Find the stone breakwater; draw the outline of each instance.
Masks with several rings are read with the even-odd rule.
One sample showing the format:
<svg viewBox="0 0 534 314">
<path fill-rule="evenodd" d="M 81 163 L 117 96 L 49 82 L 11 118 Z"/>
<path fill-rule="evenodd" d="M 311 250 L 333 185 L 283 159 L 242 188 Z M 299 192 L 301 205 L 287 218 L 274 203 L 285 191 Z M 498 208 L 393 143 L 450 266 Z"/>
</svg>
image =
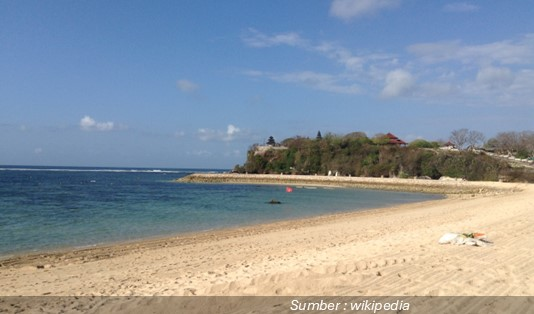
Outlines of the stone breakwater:
<svg viewBox="0 0 534 314">
<path fill-rule="evenodd" d="M 355 177 L 323 176 L 289 175 L 255 174 L 214 174 L 196 173 L 176 180 L 177 182 L 192 183 L 218 183 L 241 184 L 265 184 L 288 185 L 305 185 L 328 186 L 346 187 L 395 191 L 414 192 L 444 194 L 450 195 L 461 194 L 489 194 L 493 195 L 508 192 L 521 191 L 520 185 L 515 184 L 496 182 L 472 182 L 457 180 L 433 180 L 411 179 Z"/>
</svg>

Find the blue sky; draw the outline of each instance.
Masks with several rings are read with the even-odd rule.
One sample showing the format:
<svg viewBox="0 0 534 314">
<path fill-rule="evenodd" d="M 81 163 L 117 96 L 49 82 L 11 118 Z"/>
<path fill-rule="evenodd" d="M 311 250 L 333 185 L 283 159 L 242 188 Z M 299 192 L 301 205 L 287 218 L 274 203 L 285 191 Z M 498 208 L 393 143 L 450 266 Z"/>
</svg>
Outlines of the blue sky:
<svg viewBox="0 0 534 314">
<path fill-rule="evenodd" d="M 335 0 L 254 1 L 248 0 L 217 1 L 195 0 L 167 1 L 0 1 L 0 164 L 36 165 L 230 168 L 244 162 L 249 145 L 264 142 L 271 134 L 278 140 L 297 135 L 314 137 L 317 132 L 341 134 L 362 130 L 369 135 L 391 132 L 408 142 L 421 137 L 430 140 L 447 139 L 452 130 L 462 128 L 482 131 L 488 139 L 501 131 L 534 130 L 534 5 L 528 0 L 513 1 Z"/>
</svg>

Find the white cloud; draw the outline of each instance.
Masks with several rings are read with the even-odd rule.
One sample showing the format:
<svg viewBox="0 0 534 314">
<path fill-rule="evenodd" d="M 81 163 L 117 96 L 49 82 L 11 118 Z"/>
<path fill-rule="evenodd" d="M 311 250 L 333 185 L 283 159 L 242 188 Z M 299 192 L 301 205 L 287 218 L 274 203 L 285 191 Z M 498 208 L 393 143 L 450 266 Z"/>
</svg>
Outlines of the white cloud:
<svg viewBox="0 0 534 314">
<path fill-rule="evenodd" d="M 299 72 L 280 74 L 272 74 L 268 76 L 274 80 L 280 82 L 301 84 L 315 89 L 334 93 L 357 94 L 362 92 L 357 84 L 349 84 L 345 85 L 340 82 L 341 78 L 328 74 L 312 72 L 313 71 L 303 71 Z"/>
<path fill-rule="evenodd" d="M 199 89 L 199 86 L 191 81 L 186 79 L 181 79 L 177 81 L 177 87 L 180 91 L 185 92 L 193 92 Z"/>
<path fill-rule="evenodd" d="M 515 78 L 512 85 L 510 85 L 510 90 L 516 92 L 520 95 L 525 94 L 529 94 L 531 102 L 534 103 L 534 69 L 523 69 L 515 73 Z"/>
<path fill-rule="evenodd" d="M 433 104 L 461 103 L 475 105 L 519 105 L 534 106 L 534 33 L 511 39 L 475 44 L 468 44 L 457 40 L 414 44 L 407 47 L 407 54 L 392 52 L 354 51 L 339 44 L 325 41 L 317 43 L 292 33 L 282 33 L 296 35 L 286 37 L 268 36 L 254 30 L 255 40 L 245 44 L 252 47 L 261 48 L 285 45 L 326 58 L 341 67 L 341 71 L 318 72 L 313 69 L 291 69 L 285 72 L 276 72 L 252 69 L 243 74 L 255 79 L 269 79 L 277 82 L 299 85 L 314 89 L 333 93 L 354 94 L 363 94 L 385 98 L 409 97 L 422 103 Z"/>
<path fill-rule="evenodd" d="M 205 141 L 222 141 L 227 142 L 232 141 L 241 133 L 241 129 L 230 123 L 227 127 L 226 131 L 203 128 L 198 129 L 197 134 L 200 140 Z"/>
<path fill-rule="evenodd" d="M 225 136 L 224 140 L 229 141 L 233 139 L 237 134 L 241 132 L 241 130 L 237 127 L 231 124 L 227 126 L 226 138 Z"/>
<path fill-rule="evenodd" d="M 335 44 L 329 43 L 324 42 L 314 47 L 313 49 L 318 52 L 324 55 L 342 65 L 348 70 L 354 71 L 361 70 L 365 62 L 365 58 L 361 56 L 355 56 L 348 50 Z"/>
<path fill-rule="evenodd" d="M 189 151 L 188 150 L 187 155 L 199 157 L 209 157 L 213 155 L 213 153 L 209 151 L 205 150 L 198 150 L 194 151 Z"/>
<path fill-rule="evenodd" d="M 260 77 L 264 76 L 264 72 L 256 70 L 248 70 L 243 72 L 244 75 L 252 77 Z"/>
<path fill-rule="evenodd" d="M 35 154 L 38 155 L 43 153 L 43 149 L 39 147 L 40 148 L 35 148 L 34 151 Z"/>
<path fill-rule="evenodd" d="M 398 60 L 394 54 L 379 53 L 354 54 L 349 49 L 333 43 L 324 42 L 308 49 L 311 51 L 318 52 L 323 55 L 341 65 L 348 71 L 354 73 L 362 74 L 370 64 L 375 64 L 393 65 L 397 66 Z"/>
<path fill-rule="evenodd" d="M 331 5 L 330 10 L 330 14 L 335 17 L 345 20 L 348 20 L 366 15 L 373 14 L 381 10 L 394 8 L 400 4 L 400 0 L 334 0 Z"/>
<path fill-rule="evenodd" d="M 479 7 L 475 5 L 468 3 L 462 2 L 459 2 L 455 3 L 450 3 L 444 6 L 443 10 L 447 12 L 455 12 L 462 13 L 478 11 Z"/>
<path fill-rule="evenodd" d="M 402 69 L 397 69 L 388 73 L 385 80 L 385 85 L 381 93 L 381 97 L 389 98 L 403 96 L 407 95 L 413 88 L 415 84 L 415 80 L 410 72 Z"/>
<path fill-rule="evenodd" d="M 524 69 L 514 73 L 514 79 L 512 84 L 506 88 L 506 93 L 503 93 L 501 98 L 503 104 L 510 105 L 527 105 L 534 106 L 534 70 L 530 69 Z"/>
<path fill-rule="evenodd" d="M 243 154 L 240 150 L 236 149 L 236 150 L 228 151 L 227 150 L 224 154 L 225 157 L 242 157 L 243 155 Z"/>
<path fill-rule="evenodd" d="M 185 136 L 187 134 L 183 131 L 177 131 L 174 133 L 174 137 L 177 138 L 181 138 Z"/>
<path fill-rule="evenodd" d="M 407 48 L 416 58 L 410 62 L 418 71 L 418 77 L 426 83 L 417 86 L 413 95 L 428 103 L 451 102 L 478 105 L 487 105 L 534 106 L 534 77 L 532 77 L 534 60 L 534 34 L 528 34 L 519 38 L 486 43 L 477 45 L 469 45 L 456 41 L 416 44 Z"/>
<path fill-rule="evenodd" d="M 79 125 L 82 130 L 87 131 L 110 131 L 114 130 L 114 122 L 98 122 L 89 116 L 84 116 L 80 121 Z"/>
<path fill-rule="evenodd" d="M 504 88 L 510 86 L 514 80 L 514 76 L 512 72 L 509 68 L 503 67 L 498 68 L 496 67 L 486 67 L 479 70 L 476 77 L 476 82 L 489 89 Z"/>
<path fill-rule="evenodd" d="M 385 60 L 389 61 L 394 59 L 393 55 L 381 53 L 375 53 L 358 55 L 354 55 L 351 51 L 337 44 L 329 42 L 314 43 L 302 37 L 295 33 L 291 32 L 278 35 L 268 36 L 256 30 L 253 30 L 252 36 L 242 38 L 244 43 L 251 47 L 258 48 L 267 48 L 281 45 L 285 45 L 302 49 L 309 52 L 317 53 L 330 59 L 343 66 L 348 71 L 356 72 L 361 71 L 367 62 L 383 61 Z M 246 74 L 250 76 L 261 76 L 261 71 L 250 70 Z"/>
<path fill-rule="evenodd" d="M 391 65 L 396 63 L 396 57 L 382 53 L 378 54 L 376 53 L 356 55 L 347 49 L 337 44 L 327 42 L 323 42 L 316 44 L 299 36 L 291 40 L 282 40 L 277 36 L 268 36 L 254 29 L 254 40 L 247 38 L 243 38 L 246 44 L 255 48 L 265 48 L 283 44 L 292 46 L 305 51 L 318 54 L 331 60 L 342 66 L 345 72 L 334 74 L 321 73 L 309 70 L 281 73 L 277 73 L 255 70 L 251 70 L 243 72 L 244 75 L 255 78 L 267 78 L 278 82 L 303 85 L 314 89 L 333 93 L 350 94 L 360 94 L 362 91 L 359 81 L 368 81 L 375 78 L 370 78 L 368 73 L 365 72 L 370 63 L 386 63 Z M 294 38 L 290 36 L 282 38 Z"/>
<path fill-rule="evenodd" d="M 518 40 L 510 40 L 478 45 L 465 45 L 458 41 L 452 41 L 414 44 L 408 47 L 408 51 L 421 58 L 424 62 L 435 63 L 453 61 L 465 63 L 488 64 L 494 63 L 499 64 L 531 64 L 534 59 L 534 35 L 530 34 Z"/>
<path fill-rule="evenodd" d="M 242 36 L 242 40 L 249 46 L 257 48 L 261 48 L 277 46 L 282 45 L 294 46 L 298 46 L 305 45 L 305 41 L 300 37 L 300 35 L 294 32 L 288 32 L 279 34 L 271 35 L 266 35 L 252 28 L 249 28 L 245 35 Z"/>
<path fill-rule="evenodd" d="M 218 137 L 218 132 L 214 130 L 210 129 L 203 128 L 199 128 L 197 132 L 199 139 L 203 141 L 207 141 L 215 139 Z"/>
<path fill-rule="evenodd" d="M 438 100 L 446 98 L 459 92 L 458 91 L 457 88 L 450 83 L 444 82 L 426 82 L 428 83 L 423 83 L 418 86 L 414 86 L 414 96 L 415 96 L 421 99 L 425 99 L 427 103 L 432 103 Z"/>
</svg>

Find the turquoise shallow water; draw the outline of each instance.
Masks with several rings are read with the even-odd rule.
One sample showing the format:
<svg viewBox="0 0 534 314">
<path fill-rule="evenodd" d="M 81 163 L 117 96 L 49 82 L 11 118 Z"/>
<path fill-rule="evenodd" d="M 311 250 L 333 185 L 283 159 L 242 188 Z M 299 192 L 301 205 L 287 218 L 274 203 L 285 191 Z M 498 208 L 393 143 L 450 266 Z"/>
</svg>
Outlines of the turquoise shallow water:
<svg viewBox="0 0 534 314">
<path fill-rule="evenodd" d="M 287 193 L 284 186 L 211 184 L 193 184 L 177 183 L 172 180 L 194 172 L 211 172 L 216 170 L 103 168 L 21 167 L 0 167 L 0 256 L 26 252 L 34 252 L 69 247 L 78 247 L 180 233 L 254 224 L 287 219 L 320 215 L 351 210 L 358 210 L 442 198 L 438 195 L 350 189 L 303 188 L 293 187 L 293 193 Z M 274 205 L 267 203 L 274 198 L 282 203 Z"/>
</svg>

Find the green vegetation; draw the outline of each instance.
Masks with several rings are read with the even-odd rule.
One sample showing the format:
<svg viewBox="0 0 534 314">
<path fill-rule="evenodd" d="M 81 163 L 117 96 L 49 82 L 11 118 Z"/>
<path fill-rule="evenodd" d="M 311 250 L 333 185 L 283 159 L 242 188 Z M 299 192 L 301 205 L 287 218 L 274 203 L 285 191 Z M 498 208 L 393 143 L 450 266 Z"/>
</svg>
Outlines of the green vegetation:
<svg viewBox="0 0 534 314">
<path fill-rule="evenodd" d="M 409 147 L 418 148 L 439 148 L 439 146 L 440 146 L 438 142 L 429 142 L 423 139 L 419 139 L 412 141 L 409 145 Z"/>
<path fill-rule="evenodd" d="M 325 175 L 331 172 L 344 176 L 395 177 L 426 177 L 434 179 L 446 176 L 471 180 L 480 180 L 493 181 L 498 180 L 501 173 L 508 170 L 508 165 L 504 162 L 491 157 L 483 153 L 476 153 L 472 151 L 448 151 L 439 149 L 438 143 L 421 140 L 416 140 L 406 147 L 388 144 L 383 136 L 376 136 L 370 140 L 362 131 L 340 136 L 330 134 L 318 136 L 314 139 L 299 137 L 288 138 L 282 141 L 279 146 L 260 150 L 258 145 L 250 147 L 245 164 L 236 166 L 234 171 L 242 173 L 255 173 Z"/>
<path fill-rule="evenodd" d="M 530 131 L 524 131 L 522 132 L 502 132 L 498 133 L 496 137 L 492 138 L 486 142 L 485 147 L 486 149 L 494 151 L 501 154 L 507 154 L 521 159 L 534 157 L 534 132 Z"/>
</svg>

